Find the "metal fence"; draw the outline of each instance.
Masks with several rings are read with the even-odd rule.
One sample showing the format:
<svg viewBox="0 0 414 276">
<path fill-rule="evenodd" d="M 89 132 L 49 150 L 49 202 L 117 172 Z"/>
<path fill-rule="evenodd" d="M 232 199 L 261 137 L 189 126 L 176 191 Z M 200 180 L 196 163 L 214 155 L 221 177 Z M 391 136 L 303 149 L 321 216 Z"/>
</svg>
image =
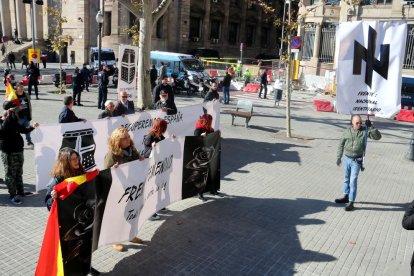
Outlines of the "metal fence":
<svg viewBox="0 0 414 276">
<path fill-rule="evenodd" d="M 309 60 L 311 59 L 313 55 L 315 36 L 315 32 L 316 28 L 313 26 L 309 26 L 311 27 L 305 27 L 304 34 L 303 44 L 302 53 L 302 60 Z"/>
<path fill-rule="evenodd" d="M 406 43 L 406 49 L 403 67 L 405 69 L 414 69 L 414 26 L 410 26 L 409 29 L 409 30 Z"/>
<path fill-rule="evenodd" d="M 321 46 L 319 56 L 319 61 L 322 63 L 333 63 L 334 61 L 335 48 L 336 30 L 336 26 L 333 24 L 327 24 L 323 26 L 322 25 L 321 34 Z"/>
</svg>

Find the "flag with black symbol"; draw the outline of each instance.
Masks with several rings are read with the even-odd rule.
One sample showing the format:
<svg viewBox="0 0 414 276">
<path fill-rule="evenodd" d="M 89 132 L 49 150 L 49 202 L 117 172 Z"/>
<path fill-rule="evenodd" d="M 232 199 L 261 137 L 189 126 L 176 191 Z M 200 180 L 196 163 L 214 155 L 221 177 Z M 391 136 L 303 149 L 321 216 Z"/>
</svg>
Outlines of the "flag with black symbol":
<svg viewBox="0 0 414 276">
<path fill-rule="evenodd" d="M 388 118 L 399 112 L 401 103 L 401 74 L 405 52 L 407 32 L 407 24 L 400 21 L 376 22 L 378 21 L 358 21 L 354 22 L 344 22 L 339 25 L 337 29 L 336 43 L 337 53 L 337 96 L 336 107 L 338 112 L 344 114 L 357 114 L 372 115 Z"/>
<path fill-rule="evenodd" d="M 221 153 L 220 138 L 220 133 L 217 131 L 204 136 L 187 136 L 185 140 L 183 160 L 182 192 L 182 199 L 191 197 L 201 192 L 205 192 L 216 191 L 220 189 L 220 157 Z"/>
<path fill-rule="evenodd" d="M 136 68 L 138 67 L 138 47 L 133 46 L 129 45 L 119 45 L 119 56 L 118 67 L 119 73 L 118 88 L 118 92 L 122 90 L 127 92 L 128 96 L 128 100 L 136 102 L 137 98 L 136 90 L 137 88 L 137 72 Z"/>
</svg>

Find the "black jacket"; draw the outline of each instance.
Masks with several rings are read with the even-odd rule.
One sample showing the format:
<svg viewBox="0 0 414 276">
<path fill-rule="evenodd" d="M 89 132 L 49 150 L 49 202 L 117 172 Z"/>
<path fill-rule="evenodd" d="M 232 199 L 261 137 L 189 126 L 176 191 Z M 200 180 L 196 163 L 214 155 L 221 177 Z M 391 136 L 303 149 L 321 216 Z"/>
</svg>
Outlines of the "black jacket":
<svg viewBox="0 0 414 276">
<path fill-rule="evenodd" d="M 231 83 L 231 79 L 232 79 L 230 74 L 226 73 L 225 77 L 223 79 L 222 86 L 229 87 Z"/>
<path fill-rule="evenodd" d="M 157 69 L 153 68 L 150 71 L 150 79 L 151 83 L 155 83 L 157 79 L 158 75 Z"/>
<path fill-rule="evenodd" d="M 211 101 L 215 99 L 219 99 L 219 95 L 217 90 L 214 90 L 210 89 L 207 93 L 204 99 L 204 102 Z"/>
<path fill-rule="evenodd" d="M 75 73 L 72 75 L 73 85 L 73 91 L 79 93 L 77 92 L 81 92 L 83 90 L 83 86 L 84 82 L 82 75 L 79 73 Z"/>
<path fill-rule="evenodd" d="M 133 114 L 135 113 L 134 103 L 131 101 L 127 101 L 127 108 L 120 102 L 122 101 L 118 101 L 115 106 L 114 115 L 112 116 L 117 116 Z"/>
<path fill-rule="evenodd" d="M 414 230 L 414 201 L 410 203 L 406 210 L 402 221 L 402 225 L 404 229 L 409 230 Z M 411 259 L 411 275 L 414 275 L 414 252 Z"/>
<path fill-rule="evenodd" d="M 27 69 L 26 71 L 26 75 L 29 77 L 29 81 L 34 82 L 32 81 L 37 81 L 39 76 L 40 76 L 40 72 L 38 68 L 34 65 L 30 65 Z"/>
<path fill-rule="evenodd" d="M 163 85 L 164 84 L 160 84 L 156 86 L 155 85 L 153 92 L 153 104 L 157 103 L 160 99 L 160 98 L 161 91 L 164 91 L 168 93 L 168 102 L 174 102 L 174 94 L 172 88 L 169 84 Z"/>
<path fill-rule="evenodd" d="M 98 85 L 101 87 L 107 87 L 107 86 L 109 83 L 109 75 L 107 71 L 103 70 L 98 73 Z"/>
<path fill-rule="evenodd" d="M 30 126 L 26 128 L 18 123 L 18 119 L 16 115 L 11 112 L 9 116 L 4 120 L 1 117 L 0 122 L 0 151 L 7 153 L 22 152 L 23 150 L 24 143 L 21 133 L 27 133 L 31 132 L 34 128 Z"/>
<path fill-rule="evenodd" d="M 166 101 L 167 102 L 163 102 L 160 100 L 154 105 L 154 109 L 160 109 L 164 107 L 165 107 L 169 110 L 167 110 L 167 115 L 173 115 L 177 113 L 177 109 L 175 104 L 174 102 L 170 102 Z"/>
<path fill-rule="evenodd" d="M 91 77 L 90 71 L 85 67 L 83 67 L 80 71 L 80 73 L 83 79 L 83 81 L 88 82 L 89 82 L 89 81 Z"/>
<path fill-rule="evenodd" d="M 143 155 L 145 158 L 149 158 L 150 155 L 152 150 L 152 144 L 153 142 L 157 143 L 165 139 L 165 137 L 161 135 L 161 137 L 159 138 L 154 135 L 156 134 L 151 134 L 149 135 L 145 135 L 144 138 L 143 143 L 145 147 L 143 154 Z"/>
<path fill-rule="evenodd" d="M 67 107 L 65 105 L 62 110 L 60 114 L 59 115 L 59 123 L 69 123 L 82 121 L 83 119 L 77 117 L 73 111 Z"/>
<path fill-rule="evenodd" d="M 262 73 L 261 78 L 261 84 L 263 85 L 267 85 L 268 81 L 267 80 L 267 75 L 266 71 Z"/>
</svg>

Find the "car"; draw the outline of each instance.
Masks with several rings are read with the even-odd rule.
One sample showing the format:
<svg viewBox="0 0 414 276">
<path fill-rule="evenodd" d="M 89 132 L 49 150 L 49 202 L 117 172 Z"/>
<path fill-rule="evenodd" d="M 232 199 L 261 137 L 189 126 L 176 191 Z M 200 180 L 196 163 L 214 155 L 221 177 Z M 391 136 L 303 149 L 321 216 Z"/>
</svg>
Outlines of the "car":
<svg viewBox="0 0 414 276">
<path fill-rule="evenodd" d="M 188 54 L 198 57 L 207 58 L 215 58 L 220 59 L 220 56 L 218 51 L 214 49 L 210 48 L 197 48 L 188 51 Z"/>
</svg>

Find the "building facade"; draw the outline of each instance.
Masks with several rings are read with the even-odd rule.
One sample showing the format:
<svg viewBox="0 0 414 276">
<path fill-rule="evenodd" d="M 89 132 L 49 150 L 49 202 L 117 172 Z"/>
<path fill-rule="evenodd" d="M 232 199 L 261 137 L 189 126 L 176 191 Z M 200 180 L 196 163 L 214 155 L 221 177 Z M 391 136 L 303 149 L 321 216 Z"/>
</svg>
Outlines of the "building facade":
<svg viewBox="0 0 414 276">
<path fill-rule="evenodd" d="M 403 68 L 403 74 L 414 75 L 414 10 L 412 6 L 406 2 L 398 0 L 356 0 L 334 1 L 302 0 L 298 19 L 300 27 L 298 31 L 303 40 L 303 44 L 301 52 L 301 63 L 304 67 L 304 73 L 316 75 L 324 75 L 326 70 L 334 70 L 335 66 L 335 49 L 336 27 L 340 22 L 365 20 L 368 21 L 406 21 L 408 24 L 407 43 Z"/>
<path fill-rule="evenodd" d="M 261 8 L 254 4 L 249 0 L 176 0 L 171 2 L 167 11 L 155 25 L 152 38 L 152 49 L 185 53 L 194 48 L 212 48 L 218 50 L 222 57 L 240 57 L 240 43 L 244 44 L 243 57 L 253 57 L 261 53 L 274 54 L 278 53 L 280 32 L 273 24 L 273 17 L 264 13 Z M 46 40 L 51 32 L 53 18 L 46 12 L 48 7 L 54 7 L 62 10 L 62 15 L 67 19 L 67 23 L 63 25 L 63 34 L 70 37 L 68 44 L 63 53 L 63 61 L 67 60 L 67 56 L 74 54 L 76 63 L 89 62 L 89 48 L 97 46 L 98 27 L 95 18 L 100 6 L 103 7 L 104 19 L 102 31 L 102 47 L 113 48 L 117 55 L 119 44 L 131 44 L 132 40 L 128 35 L 128 29 L 137 23 L 137 18 L 128 6 L 127 1 L 117 0 L 45 0 L 43 6 L 34 5 L 35 9 L 36 31 L 35 40 Z M 3 35 L 12 36 L 16 28 L 21 40 L 32 40 L 30 5 L 23 4 L 21 0 L 2 0 L 0 11 Z M 276 7 L 280 4 L 270 0 L 268 3 Z M 154 1 L 154 6 L 159 2 Z"/>
</svg>

